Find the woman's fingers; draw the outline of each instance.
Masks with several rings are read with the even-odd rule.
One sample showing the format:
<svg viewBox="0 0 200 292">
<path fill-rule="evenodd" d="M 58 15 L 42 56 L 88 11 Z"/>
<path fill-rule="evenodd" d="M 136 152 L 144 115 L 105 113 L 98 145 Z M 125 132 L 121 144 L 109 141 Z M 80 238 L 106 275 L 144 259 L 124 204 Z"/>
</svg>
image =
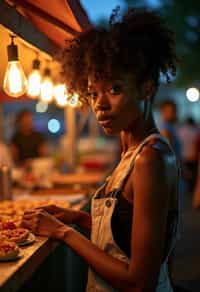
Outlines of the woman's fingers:
<svg viewBox="0 0 200 292">
<path fill-rule="evenodd" d="M 23 215 L 22 223 L 22 227 L 23 226 L 26 228 L 30 229 L 34 232 L 36 232 L 38 228 L 40 219 L 43 211 L 39 210 L 33 210 L 35 211 L 27 212 Z"/>
<path fill-rule="evenodd" d="M 38 216 L 41 211 L 39 210 L 35 210 L 30 212 L 25 212 L 23 216 L 23 218 L 27 218 L 28 219 L 33 218 L 37 216 Z"/>
<path fill-rule="evenodd" d="M 56 212 L 56 208 L 58 208 L 54 205 L 43 205 L 45 206 L 41 206 L 34 209 L 37 210 L 43 210 L 51 214 L 54 214 Z"/>
<path fill-rule="evenodd" d="M 55 231 L 62 223 L 53 216 L 44 210 L 36 210 L 33 212 L 28 212 L 24 214 L 22 221 L 22 226 L 29 229 L 34 233 L 38 235 L 47 236 L 52 236 L 52 235 Z"/>
<path fill-rule="evenodd" d="M 28 229 L 32 229 L 32 225 L 33 225 L 31 221 L 29 220 L 24 220 L 23 218 L 22 223 L 21 225 L 23 225 L 21 226 Z"/>
<path fill-rule="evenodd" d="M 28 229 L 34 232 L 35 233 L 37 231 L 38 227 L 38 222 L 37 218 L 33 218 L 29 219 L 23 219 L 22 221 L 22 225 L 23 227 Z"/>
<path fill-rule="evenodd" d="M 25 214 L 33 214 L 37 211 L 34 209 L 30 209 L 32 210 L 28 210 L 23 213 Z"/>
</svg>

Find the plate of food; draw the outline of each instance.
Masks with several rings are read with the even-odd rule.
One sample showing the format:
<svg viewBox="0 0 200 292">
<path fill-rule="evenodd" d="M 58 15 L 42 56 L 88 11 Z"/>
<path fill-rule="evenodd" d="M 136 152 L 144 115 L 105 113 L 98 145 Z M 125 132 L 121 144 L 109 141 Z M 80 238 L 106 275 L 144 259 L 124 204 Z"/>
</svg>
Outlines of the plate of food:
<svg viewBox="0 0 200 292">
<path fill-rule="evenodd" d="M 35 237 L 28 229 L 22 228 L 17 228 L 13 229 L 9 229 L 1 230 L 0 233 L 0 240 L 4 240 L 14 242 L 18 245 L 23 245 L 32 243 L 35 239 Z"/>
<path fill-rule="evenodd" d="M 1 240 L 0 243 L 0 262 L 11 261 L 16 260 L 22 257 L 22 253 L 20 249 L 16 243 L 14 242 L 3 240 Z"/>
<path fill-rule="evenodd" d="M 33 233 L 29 232 L 29 236 L 28 237 L 25 241 L 18 243 L 19 246 L 23 246 L 31 244 L 34 242 L 35 242 L 35 235 Z"/>
</svg>

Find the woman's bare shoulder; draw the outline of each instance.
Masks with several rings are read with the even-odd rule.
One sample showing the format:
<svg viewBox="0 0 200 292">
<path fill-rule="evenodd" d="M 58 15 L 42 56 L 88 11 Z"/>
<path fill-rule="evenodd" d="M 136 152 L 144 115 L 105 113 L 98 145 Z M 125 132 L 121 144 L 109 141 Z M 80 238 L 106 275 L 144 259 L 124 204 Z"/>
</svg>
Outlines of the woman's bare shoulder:
<svg viewBox="0 0 200 292">
<path fill-rule="evenodd" d="M 150 164 L 151 166 L 154 165 L 159 165 L 163 167 L 175 167 L 177 164 L 176 157 L 170 146 L 165 142 L 159 139 L 153 139 L 143 147 L 142 151 L 139 154 L 136 159 L 136 165 L 146 165 Z"/>
<path fill-rule="evenodd" d="M 138 185 L 140 178 L 148 184 L 153 183 L 157 185 L 157 188 L 162 188 L 165 186 L 168 193 L 176 183 L 177 179 L 177 163 L 176 156 L 170 148 L 168 144 L 159 140 L 155 140 L 145 145 L 135 161 L 135 164 L 133 172 L 133 176 L 135 179 L 133 183 Z"/>
</svg>

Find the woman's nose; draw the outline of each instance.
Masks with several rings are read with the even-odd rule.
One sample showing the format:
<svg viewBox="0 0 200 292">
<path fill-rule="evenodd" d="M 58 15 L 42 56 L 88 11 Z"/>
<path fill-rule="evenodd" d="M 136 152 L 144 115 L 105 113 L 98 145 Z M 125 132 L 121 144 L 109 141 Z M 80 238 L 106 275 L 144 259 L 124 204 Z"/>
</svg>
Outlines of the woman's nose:
<svg viewBox="0 0 200 292">
<path fill-rule="evenodd" d="M 99 93 L 96 99 L 95 105 L 95 109 L 98 110 L 105 110 L 110 108 L 110 105 L 109 100 L 106 95 L 105 93 Z"/>
</svg>

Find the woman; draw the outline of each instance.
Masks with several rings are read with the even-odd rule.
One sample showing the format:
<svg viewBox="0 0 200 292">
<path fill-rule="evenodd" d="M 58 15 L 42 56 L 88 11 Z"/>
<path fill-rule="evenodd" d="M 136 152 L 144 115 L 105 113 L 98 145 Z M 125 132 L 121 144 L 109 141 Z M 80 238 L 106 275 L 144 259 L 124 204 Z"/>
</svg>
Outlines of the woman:
<svg viewBox="0 0 200 292">
<path fill-rule="evenodd" d="M 116 9 L 111 17 L 109 29 L 94 28 L 87 32 L 80 35 L 63 54 L 63 73 L 66 77 L 66 83 L 71 94 L 77 93 L 82 101 L 89 103 L 106 134 L 115 134 L 120 135 L 122 147 L 122 154 L 119 164 L 105 183 L 95 194 L 92 199 L 91 215 L 85 212 L 61 209 L 54 206 L 25 213 L 23 224 L 38 234 L 60 239 L 81 256 L 90 266 L 88 280 L 87 291 L 173 291 L 167 273 L 167 260 L 173 246 L 176 233 L 178 212 L 177 201 L 178 170 L 175 156 L 166 140 L 160 136 L 152 116 L 151 106 L 159 84 L 159 73 L 164 74 L 169 81 L 168 71 L 175 73 L 176 58 L 172 32 L 166 28 L 162 20 L 153 12 L 137 10 L 129 10 L 122 20 L 115 21 L 119 17 Z M 70 223 L 75 223 L 91 231 L 91 241 L 70 227 Z"/>
</svg>

